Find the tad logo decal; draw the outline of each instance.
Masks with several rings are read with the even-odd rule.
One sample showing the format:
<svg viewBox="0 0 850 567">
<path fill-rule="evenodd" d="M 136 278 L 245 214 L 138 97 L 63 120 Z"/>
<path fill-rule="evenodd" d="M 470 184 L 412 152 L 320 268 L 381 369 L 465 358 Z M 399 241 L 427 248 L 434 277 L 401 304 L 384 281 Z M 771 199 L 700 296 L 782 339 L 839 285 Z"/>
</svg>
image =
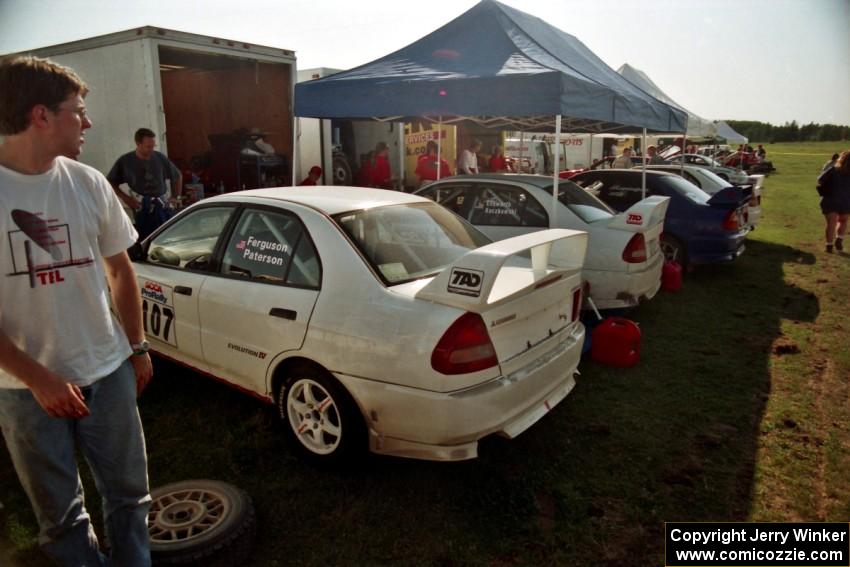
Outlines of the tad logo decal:
<svg viewBox="0 0 850 567">
<path fill-rule="evenodd" d="M 481 286 L 483 281 L 484 273 L 477 270 L 454 268 L 451 273 L 448 288 L 448 292 L 475 297 L 479 297 L 481 290 Z"/>
<path fill-rule="evenodd" d="M 630 213 L 627 217 L 627 224 L 635 224 L 639 225 L 642 224 L 642 216 L 643 215 Z"/>
</svg>

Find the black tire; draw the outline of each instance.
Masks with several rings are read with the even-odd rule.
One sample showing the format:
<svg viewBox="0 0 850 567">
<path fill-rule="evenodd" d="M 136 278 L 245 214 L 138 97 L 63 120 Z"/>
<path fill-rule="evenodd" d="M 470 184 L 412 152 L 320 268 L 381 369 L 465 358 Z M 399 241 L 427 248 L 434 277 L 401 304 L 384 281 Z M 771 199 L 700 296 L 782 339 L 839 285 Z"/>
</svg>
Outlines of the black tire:
<svg viewBox="0 0 850 567">
<path fill-rule="evenodd" d="M 352 171 L 347 159 L 344 155 L 335 155 L 332 160 L 332 184 L 348 186 L 352 185 L 353 180 Z"/>
<path fill-rule="evenodd" d="M 685 245 L 677 238 L 662 232 L 660 245 L 666 261 L 677 261 L 684 269 L 687 265 L 687 251 Z"/>
<path fill-rule="evenodd" d="M 151 490 L 152 504 L 148 517 L 148 527 L 153 565 L 199 565 L 219 567 L 237 566 L 243 564 L 249 557 L 253 548 L 256 530 L 256 514 L 250 498 L 246 492 L 230 484 L 215 480 L 197 479 L 168 484 Z"/>
<path fill-rule="evenodd" d="M 334 466 L 350 464 L 362 457 L 367 448 L 366 426 L 358 407 L 344 387 L 326 372 L 310 366 L 300 366 L 293 369 L 283 381 L 277 392 L 277 409 L 289 442 L 303 456 L 317 464 Z"/>
</svg>

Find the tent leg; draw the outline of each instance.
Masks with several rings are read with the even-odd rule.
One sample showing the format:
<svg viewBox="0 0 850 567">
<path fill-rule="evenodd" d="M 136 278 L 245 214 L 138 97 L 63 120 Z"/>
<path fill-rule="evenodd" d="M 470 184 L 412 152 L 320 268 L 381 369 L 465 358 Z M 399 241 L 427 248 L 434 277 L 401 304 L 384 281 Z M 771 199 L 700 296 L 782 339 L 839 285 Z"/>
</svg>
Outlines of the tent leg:
<svg viewBox="0 0 850 567">
<path fill-rule="evenodd" d="M 442 117 L 441 114 L 438 118 L 437 143 L 438 154 L 437 155 L 437 180 L 441 179 L 441 170 L 440 166 L 441 162 L 441 153 L 442 131 Z"/>
<path fill-rule="evenodd" d="M 646 167 L 647 163 L 646 158 L 646 128 L 643 128 L 642 135 L 641 151 L 642 159 L 642 199 L 646 199 Z"/>
<path fill-rule="evenodd" d="M 555 148 L 554 155 L 553 178 L 552 212 L 550 216 L 550 228 L 557 227 L 558 193 L 559 179 L 560 141 L 562 115 L 557 114 L 555 124 Z"/>
</svg>

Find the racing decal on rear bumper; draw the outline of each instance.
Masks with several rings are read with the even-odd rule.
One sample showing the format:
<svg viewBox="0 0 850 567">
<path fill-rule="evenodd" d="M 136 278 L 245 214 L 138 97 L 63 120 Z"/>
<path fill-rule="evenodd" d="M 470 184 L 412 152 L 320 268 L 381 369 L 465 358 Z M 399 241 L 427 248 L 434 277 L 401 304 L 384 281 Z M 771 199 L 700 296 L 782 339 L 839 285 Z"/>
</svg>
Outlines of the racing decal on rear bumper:
<svg viewBox="0 0 850 567">
<path fill-rule="evenodd" d="M 267 353 L 261 351 L 257 351 L 244 346 L 238 345 L 232 343 L 228 343 L 227 346 L 228 348 L 236 351 L 242 353 L 255 357 L 261 360 L 266 359 Z"/>
<path fill-rule="evenodd" d="M 470 269 L 453 268 L 452 270 L 447 289 L 448 292 L 475 297 L 479 297 L 484 276 L 484 272 Z"/>
</svg>

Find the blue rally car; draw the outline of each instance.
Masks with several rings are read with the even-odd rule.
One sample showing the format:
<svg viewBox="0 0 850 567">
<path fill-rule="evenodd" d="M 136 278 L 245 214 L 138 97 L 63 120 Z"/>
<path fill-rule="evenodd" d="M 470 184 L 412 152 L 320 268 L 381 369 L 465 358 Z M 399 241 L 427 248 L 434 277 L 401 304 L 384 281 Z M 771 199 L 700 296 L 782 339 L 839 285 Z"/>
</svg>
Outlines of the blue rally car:
<svg viewBox="0 0 850 567">
<path fill-rule="evenodd" d="M 745 239 L 749 231 L 747 206 L 752 189 L 737 187 L 729 187 L 711 196 L 679 176 L 657 171 L 646 171 L 646 194 L 670 197 L 670 202 L 661 239 L 661 245 L 667 259 L 676 261 L 683 265 L 732 261 L 743 253 L 745 246 Z M 570 179 L 595 195 L 615 210 L 624 211 L 642 199 L 641 181 L 642 173 L 640 169 L 626 170 L 589 170 Z"/>
</svg>

